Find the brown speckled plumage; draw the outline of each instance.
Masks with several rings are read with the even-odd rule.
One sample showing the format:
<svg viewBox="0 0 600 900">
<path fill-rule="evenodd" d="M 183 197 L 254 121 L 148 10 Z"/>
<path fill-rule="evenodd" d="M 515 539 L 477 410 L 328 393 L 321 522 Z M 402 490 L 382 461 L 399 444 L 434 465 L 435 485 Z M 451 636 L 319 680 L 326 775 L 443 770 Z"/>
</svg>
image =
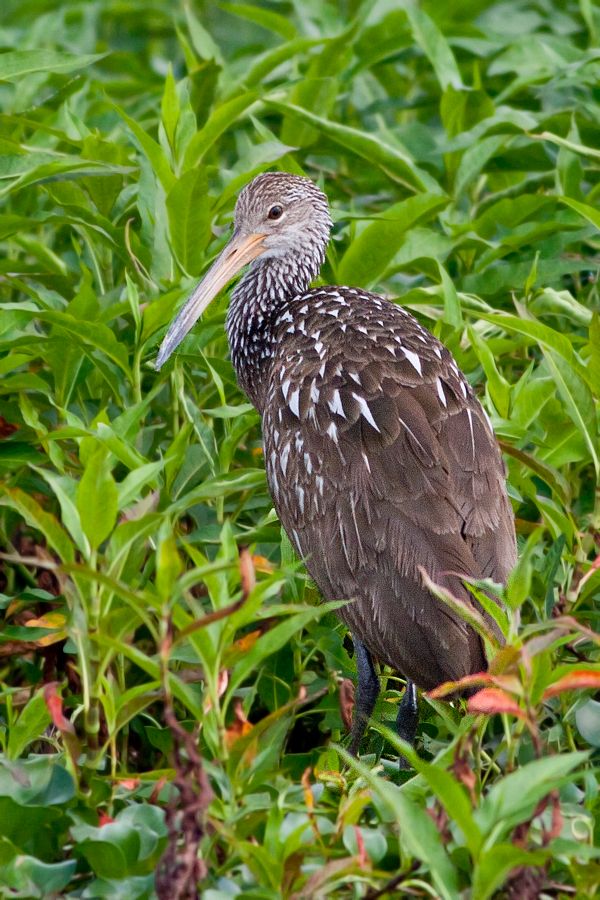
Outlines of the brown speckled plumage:
<svg viewBox="0 0 600 900">
<path fill-rule="evenodd" d="M 506 492 L 503 463 L 488 418 L 448 350 L 401 307 L 371 293 L 349 287 L 308 288 L 321 266 L 331 225 L 325 196 L 310 181 L 289 174 L 261 175 L 242 191 L 237 207 L 233 245 L 261 238 L 258 257 L 233 293 L 227 325 L 233 360 L 239 381 L 263 417 L 265 459 L 270 490 L 282 524 L 325 598 L 352 600 L 339 614 L 372 655 L 425 688 L 486 668 L 480 638 L 446 606 L 423 588 L 419 566 L 436 582 L 471 604 L 460 575 L 504 581 L 515 561 L 514 521 Z M 175 323 L 166 339 L 163 361 L 183 335 Z M 271 222 L 273 210 L 284 212 Z"/>
</svg>

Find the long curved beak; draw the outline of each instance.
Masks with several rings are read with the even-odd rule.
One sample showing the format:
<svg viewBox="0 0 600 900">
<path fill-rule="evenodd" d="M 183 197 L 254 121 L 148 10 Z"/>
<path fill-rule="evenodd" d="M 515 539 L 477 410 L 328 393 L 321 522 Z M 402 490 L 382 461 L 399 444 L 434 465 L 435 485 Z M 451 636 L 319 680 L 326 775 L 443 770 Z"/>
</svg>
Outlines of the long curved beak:
<svg viewBox="0 0 600 900">
<path fill-rule="evenodd" d="M 190 330 L 214 298 L 243 267 L 261 254 L 264 249 L 263 245 L 266 235 L 256 233 L 245 235 L 235 233 L 187 301 L 171 324 L 162 342 L 155 364 L 156 371 L 160 369 Z"/>
</svg>

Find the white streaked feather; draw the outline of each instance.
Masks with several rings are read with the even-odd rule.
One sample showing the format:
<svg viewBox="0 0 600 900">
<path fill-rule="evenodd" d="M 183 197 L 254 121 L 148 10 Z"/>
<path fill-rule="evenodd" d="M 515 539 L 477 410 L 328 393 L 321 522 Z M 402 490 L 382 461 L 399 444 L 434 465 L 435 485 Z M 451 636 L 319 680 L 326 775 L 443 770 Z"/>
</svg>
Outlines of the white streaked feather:
<svg viewBox="0 0 600 900">
<path fill-rule="evenodd" d="M 351 395 L 355 398 L 359 405 L 361 413 L 370 425 L 380 434 L 380 430 L 375 421 L 373 417 L 369 407 L 366 401 L 363 397 L 353 391 Z"/>
</svg>

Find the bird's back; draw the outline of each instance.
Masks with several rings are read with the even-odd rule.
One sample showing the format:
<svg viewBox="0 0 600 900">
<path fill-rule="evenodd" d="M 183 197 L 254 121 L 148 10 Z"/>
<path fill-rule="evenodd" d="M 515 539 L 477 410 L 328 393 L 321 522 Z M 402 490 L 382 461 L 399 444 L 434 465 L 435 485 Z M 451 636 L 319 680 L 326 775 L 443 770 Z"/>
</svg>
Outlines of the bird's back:
<svg viewBox="0 0 600 900">
<path fill-rule="evenodd" d="M 350 288 L 324 287 L 292 299 L 279 312 L 275 330 L 274 353 L 263 413 L 265 455 L 269 484 L 280 520 L 325 598 L 351 600 L 340 613 L 373 654 L 426 689 L 486 666 L 479 637 L 422 586 L 421 566 L 434 581 L 471 603 L 460 576 L 504 581 L 516 559 L 513 515 L 506 493 L 504 467 L 488 418 L 448 350 L 401 308 L 380 297 Z"/>
</svg>

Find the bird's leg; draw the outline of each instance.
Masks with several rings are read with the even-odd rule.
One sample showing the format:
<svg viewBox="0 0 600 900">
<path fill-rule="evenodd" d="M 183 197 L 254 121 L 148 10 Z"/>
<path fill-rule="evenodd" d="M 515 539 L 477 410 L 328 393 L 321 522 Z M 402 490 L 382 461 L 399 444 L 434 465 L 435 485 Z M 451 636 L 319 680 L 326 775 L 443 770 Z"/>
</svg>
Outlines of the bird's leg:
<svg viewBox="0 0 600 900">
<path fill-rule="evenodd" d="M 375 671 L 370 653 L 364 644 L 353 635 L 358 679 L 357 692 L 352 724 L 350 748 L 350 754 L 357 756 L 361 739 L 364 733 L 368 720 L 371 716 L 380 691 L 379 679 Z"/>
<path fill-rule="evenodd" d="M 414 745 L 418 723 L 418 713 L 417 690 L 415 684 L 407 678 L 405 691 L 401 702 L 399 706 L 396 722 L 396 727 L 399 737 L 408 743 L 412 746 Z M 400 755 L 399 760 L 400 769 L 407 769 L 411 767 L 408 761 L 403 755 Z"/>
</svg>

